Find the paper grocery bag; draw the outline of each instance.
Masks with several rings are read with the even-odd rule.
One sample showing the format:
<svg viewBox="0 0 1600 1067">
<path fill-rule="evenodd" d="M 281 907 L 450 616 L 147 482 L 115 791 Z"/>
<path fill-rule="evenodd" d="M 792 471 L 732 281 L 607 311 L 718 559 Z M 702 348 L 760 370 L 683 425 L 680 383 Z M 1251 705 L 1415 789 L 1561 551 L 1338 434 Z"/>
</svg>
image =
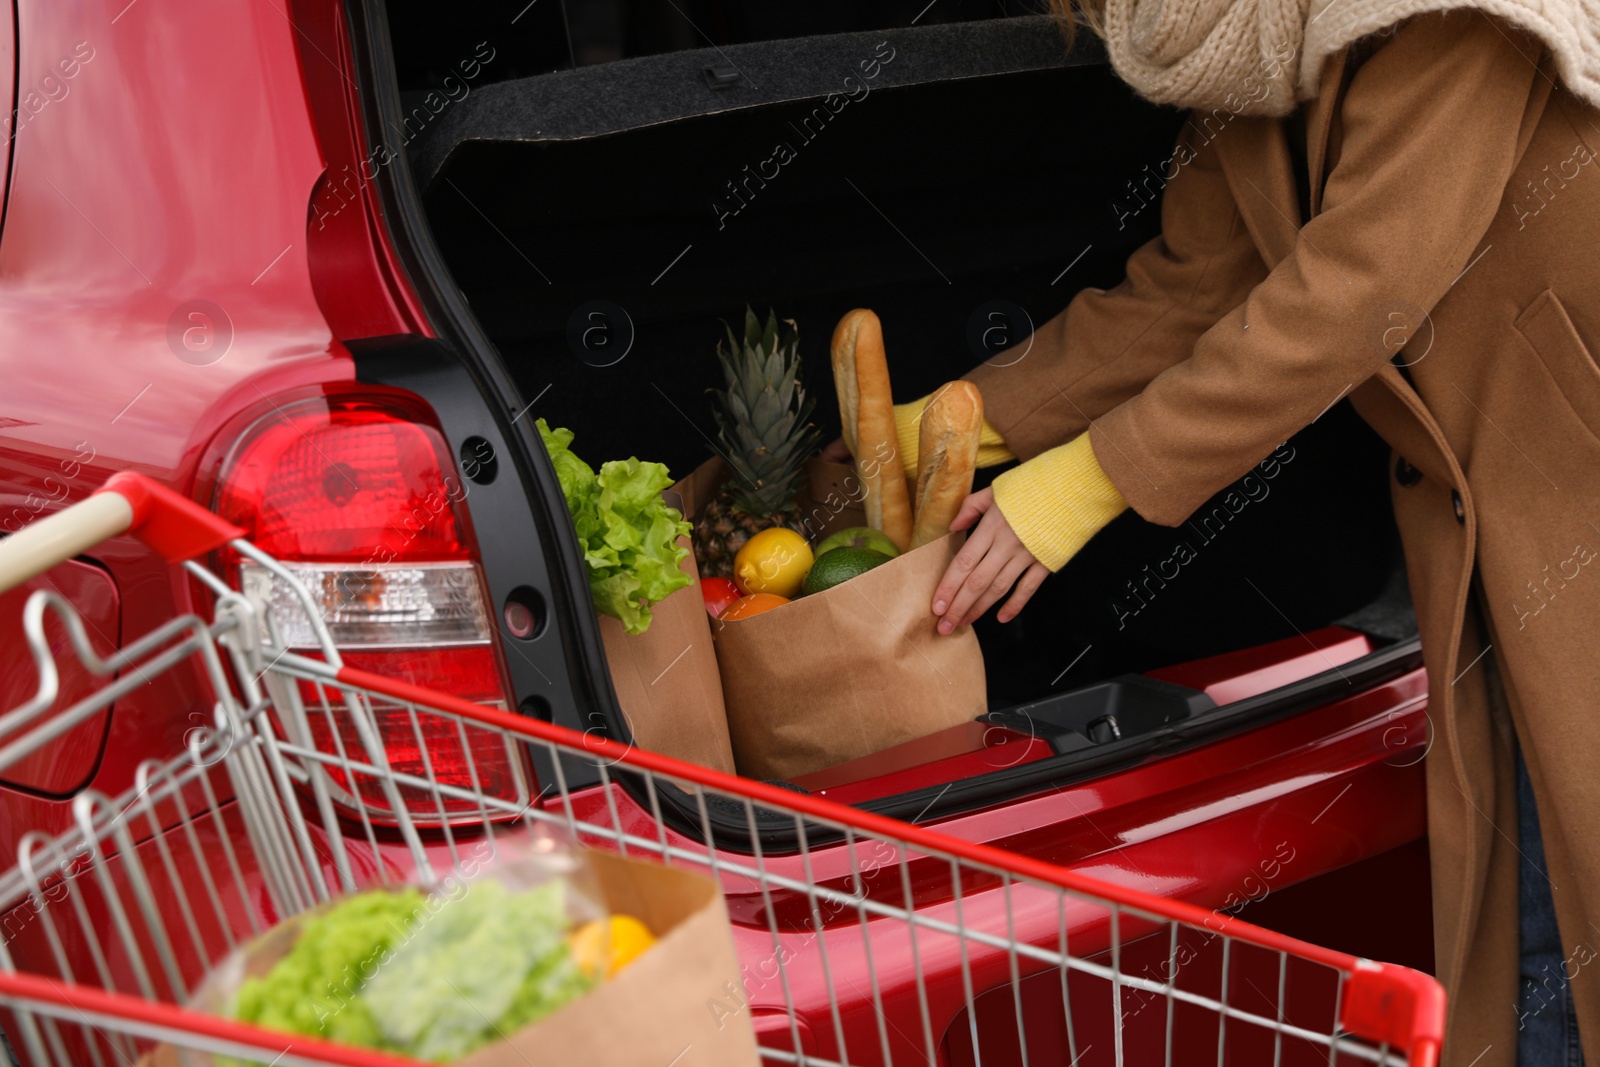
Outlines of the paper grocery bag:
<svg viewBox="0 0 1600 1067">
<path fill-rule="evenodd" d="M 708 615 L 698 584 L 698 573 L 692 551 L 680 563 L 680 568 L 692 578 L 691 584 L 652 606 L 652 623 L 643 634 L 628 635 L 620 621 L 610 616 L 600 616 L 602 638 L 615 691 L 636 743 L 641 748 L 730 773 L 735 769 Z M 679 542 L 688 548 L 688 537 Z"/>
<path fill-rule="evenodd" d="M 711 622 L 698 588 L 698 573 L 692 551 L 679 566 L 696 581 L 652 607 L 652 622 L 644 634 L 628 635 L 619 620 L 602 615 L 601 630 L 614 687 L 638 747 L 731 773 L 736 769 L 719 670 L 712 639 Z M 802 518 L 813 541 L 836 530 L 865 524 L 860 485 L 852 466 L 813 459 L 807 464 L 808 485 L 801 494 Z M 724 460 L 712 457 L 667 491 L 669 501 L 691 520 L 715 497 L 730 473 Z"/>
<path fill-rule="evenodd" d="M 585 855 L 610 913 L 633 914 L 659 939 L 621 972 L 542 1019 L 455 1062 L 460 1067 L 524 1067 L 528 1064 L 581 1064 L 585 1067 L 632 1067 L 673 1064 L 677 1067 L 760 1067 L 753 1025 L 742 994 L 744 987 L 723 896 L 716 882 L 698 873 L 586 850 Z M 248 947 L 247 974 L 265 973 L 290 950 L 298 933 L 297 920 L 289 920 Z M 141 1059 L 138 1067 L 218 1067 L 231 1061 L 162 1044 Z M 285 1033 L 285 1048 L 316 1058 L 311 1043 Z"/>
<path fill-rule="evenodd" d="M 976 718 L 986 710 L 985 669 L 977 640 L 970 627 L 940 636 L 930 608 L 934 590 L 965 536 L 953 533 L 826 590 L 743 620 L 716 624 L 717 655 L 735 758 L 740 773 L 750 777 L 787 779 L 882 750 Z"/>
</svg>

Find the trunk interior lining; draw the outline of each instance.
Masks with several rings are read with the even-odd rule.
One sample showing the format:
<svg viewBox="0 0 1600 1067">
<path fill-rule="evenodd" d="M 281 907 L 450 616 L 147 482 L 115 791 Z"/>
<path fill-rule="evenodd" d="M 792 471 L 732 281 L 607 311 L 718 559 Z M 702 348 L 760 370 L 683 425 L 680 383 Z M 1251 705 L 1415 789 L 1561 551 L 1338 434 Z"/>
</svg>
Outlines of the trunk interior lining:
<svg viewBox="0 0 1600 1067">
<path fill-rule="evenodd" d="M 979 361 L 967 338 L 975 312 L 998 298 L 1042 324 L 1084 287 L 1116 285 L 1128 253 L 1158 232 L 1159 205 L 1137 197 L 1135 182 L 1168 155 L 1180 115 L 1140 102 L 1102 64 L 1061 62 L 1055 28 L 1045 20 L 996 20 L 1006 34 L 1034 33 L 1032 49 L 1057 48 L 1054 64 L 977 73 L 986 60 L 961 42 L 980 22 L 916 37 L 952 52 L 923 59 L 907 41 L 911 30 L 855 36 L 895 42 L 897 57 L 884 71 L 969 68 L 971 75 L 885 85 L 841 110 L 809 140 L 797 133 L 808 102 L 759 103 L 667 120 L 646 109 L 631 116 L 597 108 L 594 136 L 581 134 L 582 95 L 541 97 L 563 74 L 503 83 L 468 96 L 428 149 L 442 162 L 424 200 L 432 230 L 453 275 L 538 417 L 576 431 L 575 451 L 593 463 L 633 455 L 664 462 L 680 477 L 709 456 L 715 432 L 705 391 L 721 381 L 713 350 L 724 320 L 739 322 L 746 302 L 798 320 L 806 383 L 825 436 L 838 432 L 827 347 L 833 324 L 853 306 L 871 306 L 882 316 L 898 402 L 925 394 Z M 1271 641 L 1347 619 L 1386 643 L 1410 636 L 1387 486 L 1388 449 L 1342 401 L 1290 442 L 1294 455 L 1270 490 L 1212 537 L 1152 525 L 1127 512 L 1045 585 L 1015 622 L 978 621 L 996 706 Z M 622 309 L 631 338 L 625 359 L 599 367 L 570 343 L 572 314 L 596 299 Z M 728 189 L 787 137 L 795 157 L 737 201 Z M 1149 575 L 1184 538 L 1198 551 L 1176 580 L 1151 585 Z M 689 52 L 627 61 L 639 86 L 650 84 L 642 69 L 695 71 Z M 797 43 L 740 45 L 734 59 L 754 71 Z M 442 145 L 480 106 L 493 133 Z M 521 109 L 497 102 L 490 89 L 529 98 Z M 851 35 L 816 40 L 848 55 Z M 571 112 L 546 123 L 540 109 Z M 979 488 L 1000 469 L 980 472 Z"/>
<path fill-rule="evenodd" d="M 424 186 L 432 185 L 456 151 L 470 151 L 474 142 L 546 142 L 591 138 L 707 115 L 848 94 L 859 104 L 880 89 L 950 82 L 1008 72 L 1103 64 L 1103 49 L 1093 34 L 1082 34 L 1069 56 L 1051 15 L 1037 16 L 826 35 L 673 52 L 480 85 L 440 111 L 439 122 L 417 121 L 422 133 L 413 148 L 415 172 Z M 725 67 L 735 71 L 731 80 L 713 88 L 707 70 Z M 418 100 L 408 111 L 408 116 L 427 103 Z"/>
</svg>

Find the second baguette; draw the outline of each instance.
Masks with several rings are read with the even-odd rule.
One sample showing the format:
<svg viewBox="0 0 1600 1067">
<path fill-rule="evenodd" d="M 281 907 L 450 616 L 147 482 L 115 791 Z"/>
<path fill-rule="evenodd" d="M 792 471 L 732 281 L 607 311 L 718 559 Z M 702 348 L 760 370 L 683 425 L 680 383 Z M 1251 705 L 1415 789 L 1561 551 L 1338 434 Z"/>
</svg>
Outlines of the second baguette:
<svg viewBox="0 0 1600 1067">
<path fill-rule="evenodd" d="M 926 406 L 920 421 L 914 528 L 910 547 L 916 548 L 945 536 L 971 490 L 983 423 L 983 401 L 978 387 L 969 381 L 957 380 L 941 388 Z"/>
</svg>

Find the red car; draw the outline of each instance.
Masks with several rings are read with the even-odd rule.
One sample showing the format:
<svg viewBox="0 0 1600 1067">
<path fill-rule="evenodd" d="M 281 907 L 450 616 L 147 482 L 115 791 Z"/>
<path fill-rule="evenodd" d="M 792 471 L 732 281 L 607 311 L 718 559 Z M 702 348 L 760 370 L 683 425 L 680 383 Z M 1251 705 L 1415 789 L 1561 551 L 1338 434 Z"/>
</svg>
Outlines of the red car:
<svg viewBox="0 0 1600 1067">
<path fill-rule="evenodd" d="M 1028 335 L 1086 285 L 1115 285 L 1129 251 L 1156 232 L 1160 184 L 1178 116 L 1134 101 L 1086 38 L 1067 56 L 1052 22 L 1013 3 L 754 4 L 729 0 L 652 4 L 481 2 L 441 7 L 418 0 L 0 0 L 0 54 L 14 60 L 0 249 L 0 531 L 10 533 L 85 496 L 113 472 L 136 469 L 224 514 L 337 603 L 379 579 L 406 592 L 400 606 L 344 619 L 346 662 L 525 714 L 626 739 L 573 531 L 533 421 L 569 427 L 590 462 L 639 454 L 684 474 L 707 457 L 715 339 L 747 303 L 797 320 L 822 430 L 837 430 L 826 347 L 833 323 L 855 305 L 880 313 L 901 400 L 924 394 L 984 358 L 1025 358 Z M 821 795 L 1213 908 L 1349 952 L 1430 969 L 1432 951 L 1421 763 L 1429 735 L 1423 670 L 1387 494 L 1408 473 L 1341 402 L 1178 530 L 1118 519 L 1010 625 L 979 621 L 993 709 L 985 719 L 791 783 Z M 207 712 L 197 680 L 169 672 L 0 777 L 0 855 L 14 856 L 23 834 L 63 830 L 77 794 L 125 790 L 140 760 L 176 754 Z M 190 578 L 128 539 L 30 582 L 68 596 L 106 651 L 206 602 Z M 37 683 L 19 640 L 22 588 L 0 598 L 0 710 L 22 703 Z M 60 969 L 27 906 L 0 915 L 7 953 L 24 970 Z M 871 1020 L 866 1000 L 838 1020 L 801 1020 L 817 1055 Z M 1032 1055 L 1050 1047 L 1060 1000 L 1041 986 Z M 968 1031 L 959 995 L 933 1023 L 936 1033 Z M 571 766 L 568 787 L 593 788 L 598 769 Z"/>
</svg>

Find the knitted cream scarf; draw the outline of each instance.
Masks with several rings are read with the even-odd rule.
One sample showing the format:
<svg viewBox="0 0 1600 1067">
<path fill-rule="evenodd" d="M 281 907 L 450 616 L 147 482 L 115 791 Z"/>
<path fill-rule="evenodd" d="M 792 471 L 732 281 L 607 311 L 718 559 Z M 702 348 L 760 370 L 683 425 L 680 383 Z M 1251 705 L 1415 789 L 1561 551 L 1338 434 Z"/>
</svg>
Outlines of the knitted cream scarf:
<svg viewBox="0 0 1600 1067">
<path fill-rule="evenodd" d="M 1370 33 L 1387 28 L 1414 14 L 1471 6 L 1525 28 L 1552 50 L 1560 73 L 1570 92 L 1600 108 L 1600 0 L 1107 0 L 1103 20 L 1112 66 L 1135 90 L 1153 102 L 1200 109 L 1224 107 L 1233 113 L 1282 116 L 1316 93 L 1323 61 L 1342 47 Z"/>
</svg>

